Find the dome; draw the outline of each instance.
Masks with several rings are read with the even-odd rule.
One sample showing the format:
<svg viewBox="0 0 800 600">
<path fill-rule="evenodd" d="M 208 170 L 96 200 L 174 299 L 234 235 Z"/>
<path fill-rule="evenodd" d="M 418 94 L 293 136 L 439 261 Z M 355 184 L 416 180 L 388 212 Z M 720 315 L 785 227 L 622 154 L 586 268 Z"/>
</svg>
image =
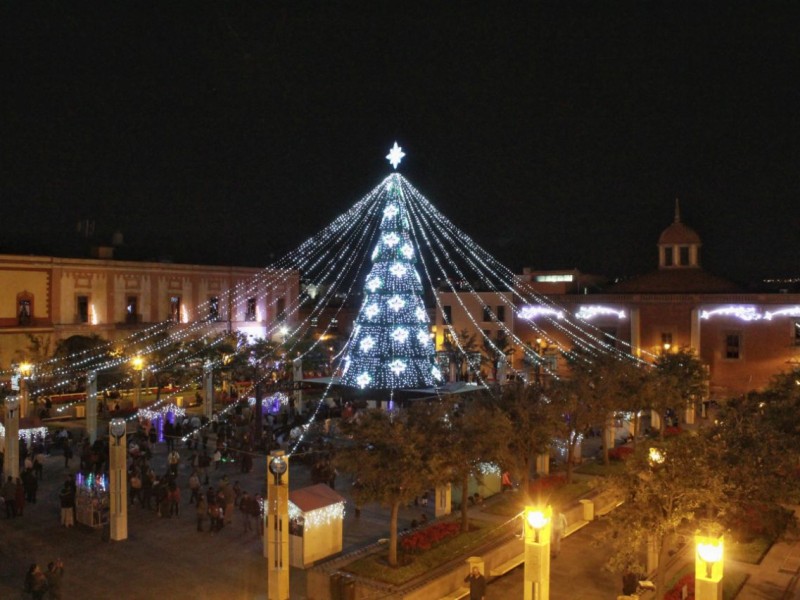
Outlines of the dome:
<svg viewBox="0 0 800 600">
<path fill-rule="evenodd" d="M 675 221 L 661 233 L 658 241 L 659 245 L 700 245 L 701 241 L 699 235 L 692 229 L 679 221 Z"/>
</svg>

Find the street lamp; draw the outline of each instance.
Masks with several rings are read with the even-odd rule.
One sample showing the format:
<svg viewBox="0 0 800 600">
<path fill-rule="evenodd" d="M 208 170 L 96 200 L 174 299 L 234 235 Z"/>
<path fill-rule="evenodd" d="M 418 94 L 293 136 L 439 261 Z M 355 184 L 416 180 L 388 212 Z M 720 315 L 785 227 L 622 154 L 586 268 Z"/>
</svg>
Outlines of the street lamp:
<svg viewBox="0 0 800 600">
<path fill-rule="evenodd" d="M 33 365 L 27 362 L 23 362 L 18 365 L 17 369 L 20 376 L 19 382 L 20 400 L 20 417 L 26 417 L 28 412 L 29 395 L 28 394 L 27 379 L 31 374 L 33 370 Z"/>
<path fill-rule="evenodd" d="M 524 512 L 524 600 L 549 600 L 550 558 L 550 542 L 552 522 L 552 507 L 548 505 L 543 509 L 527 505 Z"/>
<path fill-rule="evenodd" d="M 19 410 L 20 402 L 18 396 L 10 396 L 5 399 L 6 418 L 5 421 L 5 443 L 6 447 L 4 456 L 3 471 L 6 476 L 12 476 L 15 480 L 19 475 Z"/>
<path fill-rule="evenodd" d="M 139 380 L 136 389 L 134 404 L 134 408 L 139 408 L 141 401 L 141 395 L 143 384 L 145 363 L 143 357 L 137 354 L 131 361 L 132 368 L 139 373 Z"/>
<path fill-rule="evenodd" d="M 723 574 L 723 536 L 716 537 L 712 536 L 703 536 L 699 534 L 695 536 L 696 548 L 695 575 L 695 599 L 700 600 L 721 600 L 723 588 L 722 584 Z"/>
</svg>

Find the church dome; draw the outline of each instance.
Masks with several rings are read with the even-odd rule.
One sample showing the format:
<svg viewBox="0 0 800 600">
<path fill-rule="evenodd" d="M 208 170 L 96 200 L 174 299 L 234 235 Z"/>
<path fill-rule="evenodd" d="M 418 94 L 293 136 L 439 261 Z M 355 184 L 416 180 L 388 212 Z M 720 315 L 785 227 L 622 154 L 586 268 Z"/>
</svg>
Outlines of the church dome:
<svg viewBox="0 0 800 600">
<path fill-rule="evenodd" d="M 658 241 L 659 245 L 667 244 L 670 245 L 699 245 L 701 242 L 699 235 L 691 228 L 679 221 L 675 221 L 666 228 L 661 234 Z"/>
</svg>

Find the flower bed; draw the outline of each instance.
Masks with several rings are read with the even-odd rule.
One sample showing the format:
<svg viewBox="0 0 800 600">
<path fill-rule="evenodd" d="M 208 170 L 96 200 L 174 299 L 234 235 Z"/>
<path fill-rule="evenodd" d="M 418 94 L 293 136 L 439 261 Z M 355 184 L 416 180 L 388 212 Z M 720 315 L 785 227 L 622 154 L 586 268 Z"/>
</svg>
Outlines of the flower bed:
<svg viewBox="0 0 800 600">
<path fill-rule="evenodd" d="M 664 600 L 694 600 L 695 596 L 695 577 L 694 573 L 689 573 L 680 578 L 675 584 L 664 596 Z M 687 589 L 687 595 L 683 597 L 682 590 L 685 585 Z"/>
<path fill-rule="evenodd" d="M 634 451 L 632 447 L 628 446 L 618 446 L 609 450 L 609 459 L 617 461 L 623 461 L 632 455 Z"/>
<path fill-rule="evenodd" d="M 530 494 L 533 495 L 539 494 L 546 491 L 552 491 L 561 487 L 566 484 L 566 476 L 562 474 L 556 474 L 543 477 L 531 481 L 529 486 Z"/>
<path fill-rule="evenodd" d="M 460 522 L 451 521 L 434 524 L 424 529 L 413 532 L 403 537 L 400 543 L 402 550 L 411 553 L 419 553 L 429 550 L 443 541 L 460 533 L 461 526 Z"/>
</svg>

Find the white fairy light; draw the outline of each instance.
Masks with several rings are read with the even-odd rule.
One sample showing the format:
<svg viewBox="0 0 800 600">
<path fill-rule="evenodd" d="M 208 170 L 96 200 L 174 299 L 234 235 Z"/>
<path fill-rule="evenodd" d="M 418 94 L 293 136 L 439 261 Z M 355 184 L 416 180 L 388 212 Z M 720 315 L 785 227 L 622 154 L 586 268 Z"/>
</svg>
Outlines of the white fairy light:
<svg viewBox="0 0 800 600">
<path fill-rule="evenodd" d="M 373 293 L 383 285 L 379 277 L 374 277 L 367 282 L 367 288 Z"/>
<path fill-rule="evenodd" d="M 400 148 L 396 141 L 393 146 L 390 150 L 386 158 L 395 170 L 403 158 L 406 154 L 403 152 L 401 146 Z"/>
<path fill-rule="evenodd" d="M 624 310 L 598 305 L 589 305 L 587 306 L 581 306 L 576 314 L 575 313 L 576 318 L 584 320 L 590 320 L 600 315 L 615 315 L 620 319 L 626 319 L 626 314 Z"/>
<path fill-rule="evenodd" d="M 403 257 L 409 260 L 413 258 L 414 254 L 413 247 L 408 242 L 402 246 L 400 250 Z"/>
<path fill-rule="evenodd" d="M 376 316 L 377 316 L 380 310 L 377 304 L 374 303 L 367 306 L 364 311 L 368 319 L 371 320 Z"/>
<path fill-rule="evenodd" d="M 290 501 L 288 505 L 290 519 L 295 520 L 303 519 L 303 530 L 307 532 L 320 527 L 329 525 L 337 521 L 342 521 L 345 515 L 345 502 L 340 502 L 303 513 L 295 504 Z"/>
<path fill-rule="evenodd" d="M 428 320 L 428 316 L 427 311 L 423 308 L 418 306 L 415 310 L 415 315 L 418 321 L 423 322 L 427 322 Z"/>
<path fill-rule="evenodd" d="M 375 345 L 375 341 L 373 337 L 367 336 L 361 340 L 359 346 L 362 352 L 369 352 Z"/>
<path fill-rule="evenodd" d="M 388 366 L 394 375 L 398 376 L 403 373 L 407 369 L 407 365 L 405 361 L 398 359 L 393 360 Z"/>
<path fill-rule="evenodd" d="M 402 344 L 405 343 L 409 336 L 409 333 L 407 329 L 402 327 L 398 327 L 392 332 L 391 337 L 397 342 Z"/>
<path fill-rule="evenodd" d="M 401 277 L 405 275 L 407 271 L 407 269 L 403 264 L 399 263 L 394 263 L 389 269 L 391 274 L 397 277 Z"/>
<path fill-rule="evenodd" d="M 431 370 L 432 375 L 437 381 L 441 381 L 442 379 L 442 374 L 440 370 L 437 366 L 433 366 Z"/>
<path fill-rule="evenodd" d="M 363 389 L 369 384 L 372 380 L 371 376 L 366 372 L 362 372 L 356 379 L 358 386 Z"/>
<path fill-rule="evenodd" d="M 390 204 L 385 208 L 383 212 L 384 218 L 394 218 L 398 214 L 399 210 L 396 205 Z"/>
<path fill-rule="evenodd" d="M 400 237 L 394 232 L 391 232 L 383 236 L 382 240 L 387 246 L 391 248 L 397 245 L 400 241 Z"/>
<path fill-rule="evenodd" d="M 430 335 L 427 330 L 420 330 L 417 334 L 417 338 L 419 342 L 422 346 L 426 346 L 431 343 Z"/>
<path fill-rule="evenodd" d="M 391 309 L 396 312 L 400 311 L 406 304 L 406 301 L 398 295 L 393 295 L 387 302 L 387 306 Z"/>
<path fill-rule="evenodd" d="M 564 311 L 554 309 L 549 307 L 539 306 L 524 306 L 519 309 L 518 314 L 519 318 L 527 320 L 535 319 L 540 316 L 553 316 L 559 319 L 564 319 Z"/>
</svg>

